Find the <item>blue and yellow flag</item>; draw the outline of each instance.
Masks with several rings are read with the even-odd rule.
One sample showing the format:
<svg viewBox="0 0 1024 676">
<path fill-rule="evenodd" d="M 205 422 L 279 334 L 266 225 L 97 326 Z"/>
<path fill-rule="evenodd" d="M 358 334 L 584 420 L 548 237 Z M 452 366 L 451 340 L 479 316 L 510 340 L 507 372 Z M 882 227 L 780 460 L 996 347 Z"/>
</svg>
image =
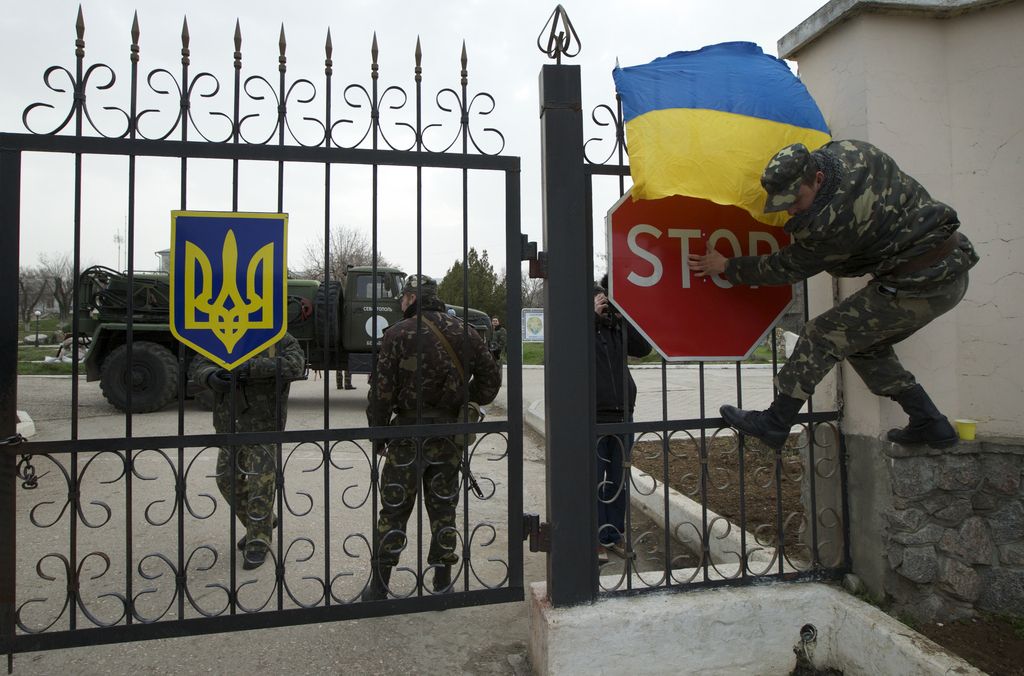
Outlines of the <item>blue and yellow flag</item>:
<svg viewBox="0 0 1024 676">
<path fill-rule="evenodd" d="M 696 51 L 674 53 L 644 65 L 614 69 L 613 76 L 622 101 L 635 199 L 656 199 L 672 195 L 683 195 L 741 207 L 761 222 L 781 226 L 789 217 L 785 212 L 766 214 L 763 210 L 766 194 L 760 184 L 760 175 L 771 157 L 784 146 L 800 141 L 813 151 L 831 139 L 825 120 L 806 88 L 783 61 L 764 53 L 757 45 L 747 42 L 731 42 L 708 46 Z"/>
<path fill-rule="evenodd" d="M 176 338 L 229 371 L 278 341 L 287 330 L 287 214 L 173 211 L 171 227 L 170 269 L 171 331 Z"/>
</svg>

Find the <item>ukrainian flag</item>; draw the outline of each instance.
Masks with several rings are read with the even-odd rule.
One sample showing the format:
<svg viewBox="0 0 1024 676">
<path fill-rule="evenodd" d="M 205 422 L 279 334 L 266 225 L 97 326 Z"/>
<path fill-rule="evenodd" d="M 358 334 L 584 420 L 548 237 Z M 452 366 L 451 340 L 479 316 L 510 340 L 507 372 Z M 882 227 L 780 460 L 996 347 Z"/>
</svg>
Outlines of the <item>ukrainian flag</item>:
<svg viewBox="0 0 1024 676">
<path fill-rule="evenodd" d="M 743 208 L 759 221 L 780 226 L 790 217 L 784 212 L 767 214 L 763 211 L 766 195 L 760 184 L 760 175 L 771 157 L 784 146 L 800 141 L 813 151 L 831 139 L 822 114 L 805 87 L 784 62 L 763 52 L 757 45 L 747 42 L 731 42 L 708 46 L 692 52 L 677 52 L 644 65 L 614 69 L 613 76 L 622 102 L 635 199 L 656 199 L 672 195 L 685 195 Z"/>
</svg>

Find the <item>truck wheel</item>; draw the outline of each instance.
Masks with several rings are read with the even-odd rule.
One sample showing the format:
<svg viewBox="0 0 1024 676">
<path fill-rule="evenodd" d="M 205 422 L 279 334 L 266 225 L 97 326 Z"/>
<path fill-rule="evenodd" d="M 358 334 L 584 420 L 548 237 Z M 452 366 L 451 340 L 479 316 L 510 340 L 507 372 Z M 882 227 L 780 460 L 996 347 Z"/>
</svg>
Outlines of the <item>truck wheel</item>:
<svg viewBox="0 0 1024 676">
<path fill-rule="evenodd" d="M 148 341 L 136 341 L 133 345 L 132 367 L 129 371 L 127 345 L 122 345 L 113 350 L 102 363 L 100 383 L 101 391 L 109 403 L 122 411 L 126 411 L 128 404 L 128 386 L 132 387 L 132 413 L 145 413 L 159 410 L 176 397 L 178 386 L 178 364 L 173 354 L 164 346 Z"/>
</svg>

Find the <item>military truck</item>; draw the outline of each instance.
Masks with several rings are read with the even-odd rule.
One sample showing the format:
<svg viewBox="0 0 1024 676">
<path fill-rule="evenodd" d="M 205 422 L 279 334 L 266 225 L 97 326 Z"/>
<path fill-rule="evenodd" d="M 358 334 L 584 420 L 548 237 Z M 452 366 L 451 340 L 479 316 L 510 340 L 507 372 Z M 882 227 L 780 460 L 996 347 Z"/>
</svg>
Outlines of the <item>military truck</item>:
<svg viewBox="0 0 1024 676">
<path fill-rule="evenodd" d="M 79 289 L 79 331 L 90 342 L 83 363 L 88 382 L 98 380 L 105 400 L 120 410 L 127 411 L 129 386 L 133 413 L 145 413 L 161 409 L 177 397 L 182 373 L 187 378 L 195 352 L 176 341 L 169 328 L 169 275 L 165 272 L 135 272 L 130 292 L 127 274 L 101 266 L 93 266 L 81 273 Z M 401 319 L 400 297 L 406 274 L 395 268 L 377 268 L 376 277 L 371 267 L 350 267 L 344 279 L 323 284 L 316 280 L 288 279 L 287 329 L 303 345 L 309 369 L 369 373 L 372 366 L 374 316 L 378 339 L 387 326 Z M 492 330 L 487 313 L 469 308 L 469 322 L 489 344 Z M 129 293 L 133 300 L 133 357 L 128 369 L 127 325 Z M 462 307 L 448 305 L 449 311 L 462 318 Z M 372 304 L 376 285 L 376 305 Z M 187 387 L 187 396 L 195 394 Z"/>
</svg>

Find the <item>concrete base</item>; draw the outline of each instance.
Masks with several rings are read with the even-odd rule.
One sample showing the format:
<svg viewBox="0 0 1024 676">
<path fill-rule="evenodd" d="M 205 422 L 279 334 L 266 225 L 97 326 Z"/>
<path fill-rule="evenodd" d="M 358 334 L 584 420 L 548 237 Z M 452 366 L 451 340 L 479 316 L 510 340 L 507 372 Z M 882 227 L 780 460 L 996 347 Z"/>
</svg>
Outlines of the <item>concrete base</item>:
<svg viewBox="0 0 1024 676">
<path fill-rule="evenodd" d="M 36 433 L 36 428 L 33 421 L 27 412 L 18 410 L 17 415 L 16 432 L 26 438 L 33 437 Z"/>
<path fill-rule="evenodd" d="M 545 583 L 535 583 L 530 590 L 530 658 L 535 675 L 628 673 L 637 674 L 790 674 L 796 663 L 795 645 L 819 668 L 833 667 L 847 674 L 982 674 L 967 663 L 944 652 L 940 647 L 877 609 L 833 587 L 814 583 L 798 584 L 786 583 L 738 588 L 724 588 L 683 593 L 668 592 L 603 599 L 592 605 L 554 609 L 547 600 Z M 807 624 L 815 627 L 816 639 L 802 643 L 801 632 Z"/>
</svg>

